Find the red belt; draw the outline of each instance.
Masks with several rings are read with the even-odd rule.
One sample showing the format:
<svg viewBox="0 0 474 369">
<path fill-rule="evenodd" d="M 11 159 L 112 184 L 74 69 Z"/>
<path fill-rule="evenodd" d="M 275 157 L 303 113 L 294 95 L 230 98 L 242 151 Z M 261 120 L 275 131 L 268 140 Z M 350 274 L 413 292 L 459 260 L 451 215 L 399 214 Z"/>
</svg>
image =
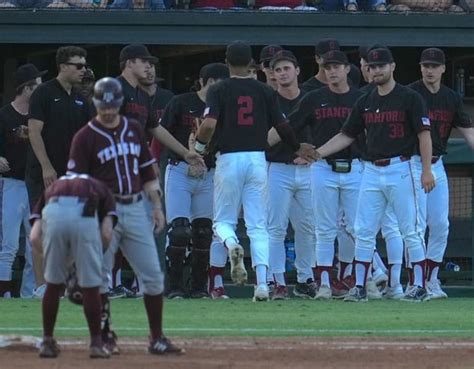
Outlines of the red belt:
<svg viewBox="0 0 474 369">
<path fill-rule="evenodd" d="M 440 160 L 442 158 L 439 156 L 433 156 L 431 160 L 431 163 L 434 164 Z"/>
<path fill-rule="evenodd" d="M 378 159 L 371 162 L 376 166 L 384 167 L 395 163 L 394 161 L 392 164 L 392 160 L 394 159 Z M 410 160 L 411 157 L 407 156 L 400 156 L 398 157 L 400 161 L 396 161 L 397 163 L 400 162 L 404 162 Z"/>
</svg>

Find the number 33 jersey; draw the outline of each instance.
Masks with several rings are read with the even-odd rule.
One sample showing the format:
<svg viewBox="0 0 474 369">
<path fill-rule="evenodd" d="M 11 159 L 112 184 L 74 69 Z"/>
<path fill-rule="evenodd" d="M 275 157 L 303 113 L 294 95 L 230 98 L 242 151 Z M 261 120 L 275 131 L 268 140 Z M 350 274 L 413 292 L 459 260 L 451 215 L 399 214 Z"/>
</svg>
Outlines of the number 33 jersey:
<svg viewBox="0 0 474 369">
<path fill-rule="evenodd" d="M 270 128 L 284 122 L 286 118 L 281 111 L 278 101 L 276 92 L 269 86 L 252 78 L 237 78 L 233 77 L 211 86 L 207 95 L 207 105 L 203 116 L 217 120 L 215 138 L 216 151 L 223 153 L 249 151 L 263 151 L 268 147 L 267 136 Z"/>
</svg>

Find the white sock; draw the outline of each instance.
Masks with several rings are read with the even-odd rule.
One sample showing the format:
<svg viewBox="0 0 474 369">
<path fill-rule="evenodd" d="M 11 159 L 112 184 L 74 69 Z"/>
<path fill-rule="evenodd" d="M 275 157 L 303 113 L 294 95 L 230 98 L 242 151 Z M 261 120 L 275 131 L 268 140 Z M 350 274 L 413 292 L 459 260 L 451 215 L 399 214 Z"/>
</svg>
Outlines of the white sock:
<svg viewBox="0 0 474 369">
<path fill-rule="evenodd" d="M 433 282 L 438 280 L 438 278 L 439 266 L 437 266 L 432 269 L 431 274 L 430 281 Z"/>
<path fill-rule="evenodd" d="M 326 287 L 330 287 L 329 275 L 328 271 L 325 270 L 321 272 L 321 285 L 328 286 Z"/>
<path fill-rule="evenodd" d="M 352 275 L 353 268 L 353 264 L 352 263 L 347 265 L 344 271 L 343 278 L 343 279 Z"/>
<path fill-rule="evenodd" d="M 286 286 L 286 283 L 284 273 L 274 273 L 274 277 L 275 281 L 278 285 L 285 286 Z"/>
<path fill-rule="evenodd" d="M 380 269 L 384 272 L 383 273 L 387 274 L 388 271 L 380 256 L 378 252 L 376 252 L 374 253 L 373 262 L 374 270 Z"/>
<path fill-rule="evenodd" d="M 401 264 L 392 264 L 390 268 L 390 287 L 392 287 L 396 286 L 400 284 L 401 268 Z"/>
<path fill-rule="evenodd" d="M 223 287 L 223 279 L 222 275 L 218 274 L 214 276 L 214 288 L 218 288 Z"/>
<path fill-rule="evenodd" d="M 422 266 L 419 264 L 413 264 L 414 281 L 414 285 L 422 287 L 424 285 L 423 282 L 423 273 Z"/>
<path fill-rule="evenodd" d="M 365 288 L 365 281 L 366 269 L 366 265 L 365 265 L 361 263 L 357 263 L 355 264 L 356 284 L 358 286 L 364 286 Z"/>
<path fill-rule="evenodd" d="M 267 266 L 263 265 L 258 265 L 255 267 L 256 275 L 256 279 L 257 285 L 264 284 L 266 284 L 266 278 L 267 270 Z"/>
</svg>

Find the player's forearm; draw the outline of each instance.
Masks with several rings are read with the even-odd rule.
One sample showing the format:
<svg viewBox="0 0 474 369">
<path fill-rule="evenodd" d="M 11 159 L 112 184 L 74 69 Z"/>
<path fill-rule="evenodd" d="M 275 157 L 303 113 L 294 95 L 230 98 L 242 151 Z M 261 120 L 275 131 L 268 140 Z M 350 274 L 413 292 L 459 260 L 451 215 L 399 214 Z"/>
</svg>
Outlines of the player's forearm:
<svg viewBox="0 0 474 369">
<path fill-rule="evenodd" d="M 270 147 L 275 145 L 276 144 L 281 141 L 281 137 L 278 134 L 278 133 L 274 127 L 272 127 L 268 133 L 267 140 Z"/>
<path fill-rule="evenodd" d="M 332 138 L 327 142 L 316 150 L 322 158 L 329 156 L 342 150 L 346 148 L 352 144 L 355 138 L 352 138 L 343 133 L 339 133 Z"/>
<path fill-rule="evenodd" d="M 216 124 L 216 121 L 213 119 L 207 118 L 206 117 L 200 126 L 197 133 L 197 141 L 206 144 L 210 141 L 214 132 Z"/>
<path fill-rule="evenodd" d="M 423 131 L 418 134 L 420 154 L 421 155 L 423 171 L 427 173 L 431 171 L 432 150 L 431 131 Z"/>
<path fill-rule="evenodd" d="M 161 200 L 157 190 L 157 182 L 158 181 L 154 180 L 153 181 L 149 181 L 145 183 L 144 183 L 143 187 L 146 194 L 153 206 L 153 208 L 157 208 L 162 209 Z"/>
<path fill-rule="evenodd" d="M 37 287 L 45 283 L 44 278 L 43 268 L 42 266 L 43 262 L 42 251 L 42 220 L 38 218 L 35 222 L 30 233 L 30 239 L 32 247 L 32 260 L 33 268 L 35 276 L 36 284 Z"/>
<path fill-rule="evenodd" d="M 470 150 L 474 150 L 474 128 L 458 128 L 458 129 L 461 133 L 469 146 L 472 149 Z"/>
<path fill-rule="evenodd" d="M 52 165 L 50 161 L 46 152 L 45 145 L 41 135 L 42 127 L 42 123 L 40 128 L 38 123 L 32 123 L 34 124 L 29 123 L 28 128 L 30 144 L 31 144 L 33 151 L 41 166 L 43 168 L 51 167 Z"/>
<path fill-rule="evenodd" d="M 182 157 L 186 156 L 189 150 L 184 146 L 171 135 L 164 127 L 160 125 L 152 130 L 151 131 L 154 137 L 171 150 Z"/>
</svg>

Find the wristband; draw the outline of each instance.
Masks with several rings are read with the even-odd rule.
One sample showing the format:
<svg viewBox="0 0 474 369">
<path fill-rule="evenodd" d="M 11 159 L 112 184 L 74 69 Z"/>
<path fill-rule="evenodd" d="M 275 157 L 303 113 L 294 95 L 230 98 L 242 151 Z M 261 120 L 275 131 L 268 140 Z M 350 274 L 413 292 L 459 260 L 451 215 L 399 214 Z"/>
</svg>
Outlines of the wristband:
<svg viewBox="0 0 474 369">
<path fill-rule="evenodd" d="M 202 154 L 205 150 L 207 145 L 201 142 L 197 139 L 196 138 L 195 147 L 194 146 L 196 153 Z"/>
</svg>

